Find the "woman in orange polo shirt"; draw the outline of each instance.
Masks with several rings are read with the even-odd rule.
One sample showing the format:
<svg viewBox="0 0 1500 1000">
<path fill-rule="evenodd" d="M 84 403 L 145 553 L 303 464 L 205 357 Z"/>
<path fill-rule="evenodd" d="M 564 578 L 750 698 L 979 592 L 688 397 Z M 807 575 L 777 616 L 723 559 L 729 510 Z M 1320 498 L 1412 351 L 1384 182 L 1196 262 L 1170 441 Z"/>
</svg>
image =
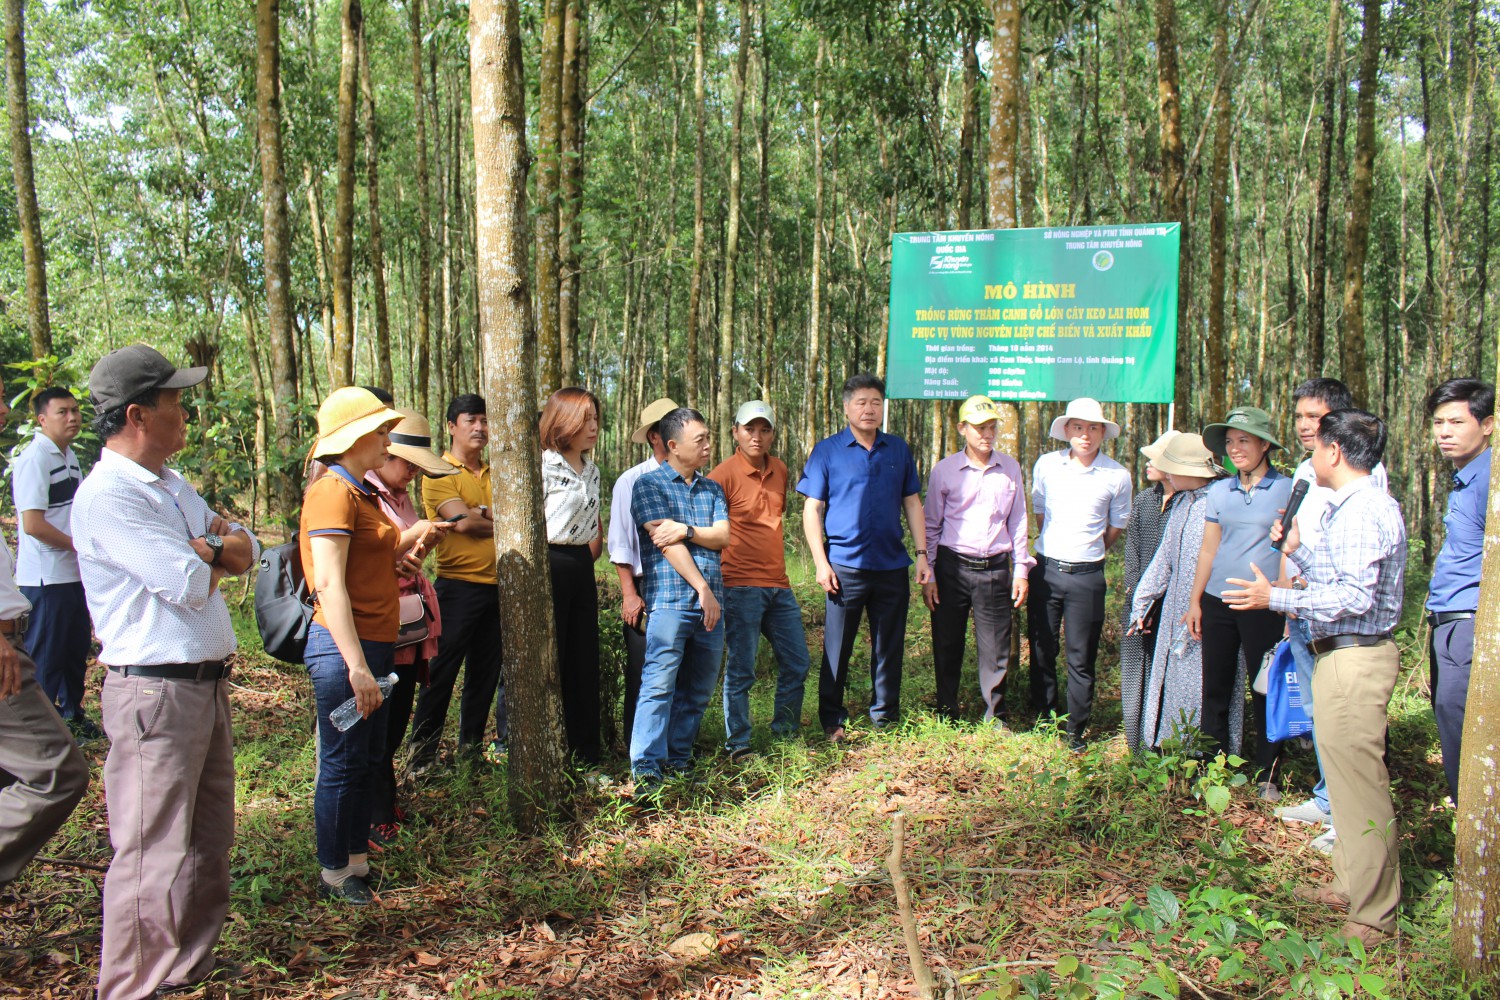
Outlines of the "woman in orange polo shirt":
<svg viewBox="0 0 1500 1000">
<path fill-rule="evenodd" d="M 300 548 L 306 575 L 316 593 L 316 610 L 304 656 L 314 688 L 319 738 L 319 768 L 314 802 L 317 854 L 322 871 L 318 886 L 321 896 L 357 905 L 370 903 L 368 848 L 371 802 L 366 786 L 366 771 L 382 757 L 385 728 L 378 677 L 391 675 L 399 626 L 399 597 L 396 564 L 408 551 L 424 552 L 443 530 L 424 520 L 401 532 L 385 515 L 372 488 L 364 481 L 367 473 L 386 464 L 390 429 L 403 418 L 365 389 L 347 386 L 331 393 L 318 410 L 318 437 L 310 456 L 323 461 L 329 470 L 309 487 L 302 503 Z M 330 722 L 330 713 L 353 696 L 363 719 L 342 733 Z"/>
</svg>

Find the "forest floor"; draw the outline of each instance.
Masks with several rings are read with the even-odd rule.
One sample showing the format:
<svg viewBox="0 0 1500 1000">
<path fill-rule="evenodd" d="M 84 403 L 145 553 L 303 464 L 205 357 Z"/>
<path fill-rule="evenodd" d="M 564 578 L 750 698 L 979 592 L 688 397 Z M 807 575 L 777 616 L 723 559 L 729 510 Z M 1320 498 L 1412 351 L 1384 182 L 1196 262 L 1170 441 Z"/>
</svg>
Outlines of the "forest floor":
<svg viewBox="0 0 1500 1000">
<path fill-rule="evenodd" d="M 1334 937 L 1341 920 L 1293 897 L 1293 887 L 1330 876 L 1329 860 L 1306 847 L 1317 831 L 1282 824 L 1234 771 L 1196 766 L 1176 756 L 1131 758 L 1118 735 L 1117 674 L 1102 668 L 1096 741 L 1085 754 L 1069 754 L 1051 726 L 1014 718 L 1017 732 L 934 720 L 927 616 L 913 600 L 902 727 L 878 734 L 856 723 L 845 745 L 829 745 L 814 726 L 803 739 L 773 742 L 766 731 L 771 683 L 756 685 L 757 759 L 736 766 L 719 754 L 721 715 L 712 707 L 700 740 L 702 759 L 691 780 L 670 783 L 659 808 L 643 810 L 619 785 L 579 788 L 574 818 L 535 838 L 519 837 L 506 817 L 505 767 L 482 762 L 440 767 L 407 782 L 406 806 L 422 819 L 374 859 L 379 903 L 354 911 L 315 900 L 310 689 L 304 673 L 248 652 L 234 670 L 238 789 L 232 906 L 220 953 L 251 968 L 247 981 L 190 995 L 332 1000 L 511 997 L 647 998 L 902 997 L 917 995 L 887 863 L 897 812 L 908 825 L 902 864 L 913 897 L 916 932 L 941 996 L 960 998 L 1139 996 L 1218 998 L 1297 996 L 1453 997 L 1458 994 L 1447 941 L 1453 843 L 1434 728 L 1424 695 L 1425 637 L 1403 631 L 1408 672 L 1392 705 L 1392 762 L 1406 896 L 1399 939 L 1366 955 Z M 110 856 L 101 783 L 102 746 L 88 752 L 95 773 L 88 797 L 39 861 L 0 897 L 0 996 L 90 998 L 97 971 L 102 879 Z M 1288 804 L 1305 794 L 1312 754 L 1292 752 L 1285 778 Z M 803 593 L 811 644 L 820 641 L 821 603 Z M 851 673 L 850 702 L 868 698 L 867 677 Z M 804 718 L 814 719 L 816 677 L 810 678 Z M 251 627 L 237 617 L 245 649 L 258 649 Z M 627 766 L 617 760 L 609 774 L 623 783 Z M 761 676 L 775 672 L 763 650 Z M 608 646 L 606 672 L 620 650 Z"/>
</svg>

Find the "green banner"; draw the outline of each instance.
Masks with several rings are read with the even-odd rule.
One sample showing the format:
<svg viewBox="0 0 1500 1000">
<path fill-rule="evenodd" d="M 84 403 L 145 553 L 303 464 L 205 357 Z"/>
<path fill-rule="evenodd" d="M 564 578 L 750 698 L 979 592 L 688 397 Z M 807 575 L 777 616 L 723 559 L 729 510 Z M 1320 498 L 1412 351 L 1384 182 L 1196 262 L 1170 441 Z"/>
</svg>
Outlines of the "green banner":
<svg viewBox="0 0 1500 1000">
<path fill-rule="evenodd" d="M 1086 395 L 1103 401 L 1167 403 L 1174 395 L 1180 225 L 1171 224 L 893 234 L 887 376 L 889 398 L 955 399 L 981 393 L 997 400 L 1067 400 Z"/>
</svg>

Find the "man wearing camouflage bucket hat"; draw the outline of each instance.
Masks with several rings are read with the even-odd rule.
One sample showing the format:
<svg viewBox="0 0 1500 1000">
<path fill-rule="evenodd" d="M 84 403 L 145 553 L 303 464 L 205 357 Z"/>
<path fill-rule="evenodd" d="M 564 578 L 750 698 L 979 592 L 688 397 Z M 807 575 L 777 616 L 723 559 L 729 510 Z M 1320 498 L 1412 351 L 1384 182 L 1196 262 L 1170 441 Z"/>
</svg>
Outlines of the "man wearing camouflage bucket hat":
<svg viewBox="0 0 1500 1000">
<path fill-rule="evenodd" d="M 999 412 L 990 398 L 976 394 L 961 406 L 959 429 L 965 448 L 935 463 L 929 479 L 925 505 L 927 551 L 933 553 L 933 579 L 923 586 L 923 595 L 932 617 L 938 712 L 955 720 L 959 710 L 958 690 L 970 613 L 974 621 L 981 698 L 986 722 L 998 723 L 1004 712 L 1004 681 L 1010 665 L 1010 635 L 1013 609 L 1026 601 L 1029 574 L 1035 563 L 1028 550 L 1027 513 L 1020 468 L 1016 459 L 995 449 Z"/>
</svg>

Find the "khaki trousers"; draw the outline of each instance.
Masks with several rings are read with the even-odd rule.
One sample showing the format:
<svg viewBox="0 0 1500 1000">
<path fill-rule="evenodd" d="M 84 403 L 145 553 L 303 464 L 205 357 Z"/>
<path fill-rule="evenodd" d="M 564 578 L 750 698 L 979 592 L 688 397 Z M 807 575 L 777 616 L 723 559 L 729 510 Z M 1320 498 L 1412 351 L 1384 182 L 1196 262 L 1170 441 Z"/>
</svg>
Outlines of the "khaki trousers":
<svg viewBox="0 0 1500 1000">
<path fill-rule="evenodd" d="M 1313 701 L 1318 711 L 1314 734 L 1330 797 L 1333 825 L 1339 833 L 1333 855 L 1334 888 L 1349 894 L 1349 920 L 1394 932 L 1400 896 L 1397 827 L 1384 757 L 1388 707 L 1399 672 L 1399 649 L 1389 639 L 1375 646 L 1342 648 L 1317 656 L 1313 678 Z"/>
<path fill-rule="evenodd" d="M 162 984 L 191 984 L 208 975 L 229 904 L 229 851 L 233 843 L 235 774 L 227 682 L 127 677 L 111 669 L 102 691 L 103 721 L 112 743 L 103 771 L 113 858 L 104 883 L 99 1000 L 148 1000 Z"/>
<path fill-rule="evenodd" d="M 0 703 L 0 887 L 12 881 L 66 820 L 86 790 L 89 773 L 87 764 L 54 706 L 35 681 L 35 665 L 26 655 L 20 654 L 21 690 Z"/>
</svg>

